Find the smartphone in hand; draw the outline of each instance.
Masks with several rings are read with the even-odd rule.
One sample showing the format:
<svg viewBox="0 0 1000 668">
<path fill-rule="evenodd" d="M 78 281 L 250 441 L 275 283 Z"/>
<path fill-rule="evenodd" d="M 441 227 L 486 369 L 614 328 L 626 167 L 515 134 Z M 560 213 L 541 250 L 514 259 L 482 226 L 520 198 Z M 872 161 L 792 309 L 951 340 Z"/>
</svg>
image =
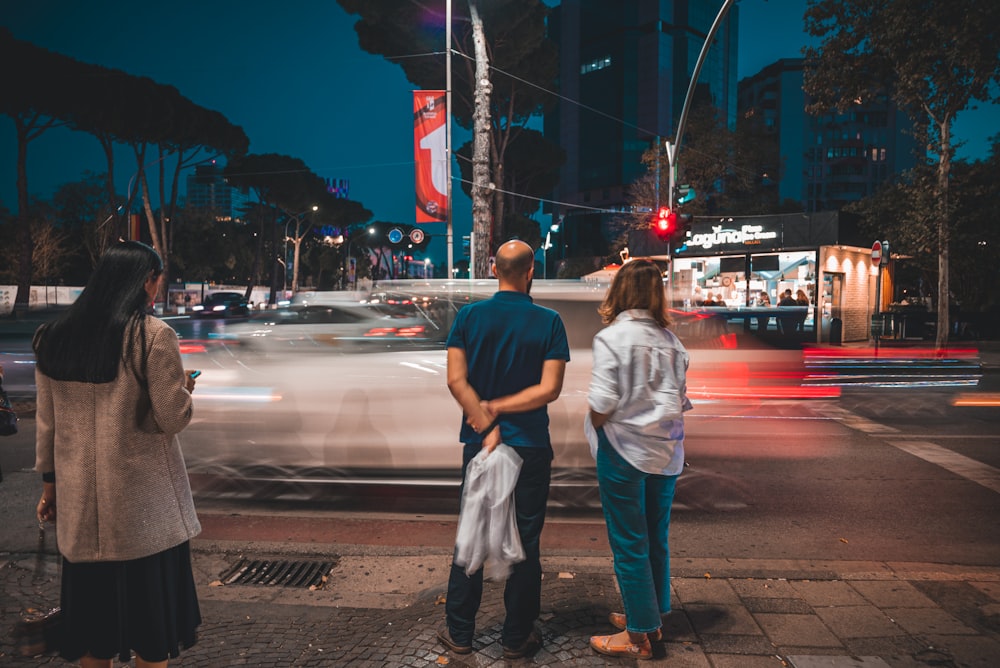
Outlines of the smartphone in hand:
<svg viewBox="0 0 1000 668">
<path fill-rule="evenodd" d="M 200 370 L 195 370 L 190 373 L 190 377 L 191 379 L 195 379 L 201 375 L 202 371 Z"/>
</svg>

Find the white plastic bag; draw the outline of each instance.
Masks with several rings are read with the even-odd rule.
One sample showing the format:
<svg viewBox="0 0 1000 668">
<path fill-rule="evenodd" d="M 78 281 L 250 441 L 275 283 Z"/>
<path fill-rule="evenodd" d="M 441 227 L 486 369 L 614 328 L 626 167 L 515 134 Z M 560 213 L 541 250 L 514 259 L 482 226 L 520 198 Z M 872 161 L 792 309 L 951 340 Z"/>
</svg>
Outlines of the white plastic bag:
<svg viewBox="0 0 1000 668">
<path fill-rule="evenodd" d="M 454 563 L 465 568 L 467 576 L 475 573 L 480 567 L 484 567 L 484 578 L 501 581 L 508 577 L 514 564 L 524 560 L 525 556 L 517 529 L 513 493 L 523 461 L 511 447 L 501 443 L 489 454 L 485 448 L 471 460 L 467 468 L 457 532 Z"/>
</svg>

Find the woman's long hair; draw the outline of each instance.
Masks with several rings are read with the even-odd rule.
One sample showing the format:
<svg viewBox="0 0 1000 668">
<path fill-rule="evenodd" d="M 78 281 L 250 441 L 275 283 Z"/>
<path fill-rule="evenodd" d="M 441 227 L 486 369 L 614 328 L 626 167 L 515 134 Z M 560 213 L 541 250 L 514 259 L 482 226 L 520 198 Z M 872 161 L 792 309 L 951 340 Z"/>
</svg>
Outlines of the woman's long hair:
<svg viewBox="0 0 1000 668">
<path fill-rule="evenodd" d="M 145 348 L 145 320 L 149 299 L 145 289 L 146 281 L 163 273 L 163 263 L 157 252 L 147 245 L 132 240 L 114 245 L 102 256 L 82 293 L 63 316 L 40 327 L 33 343 L 38 369 L 48 377 L 58 380 L 98 383 L 110 382 L 116 378 L 122 359 L 130 358 L 136 341 Z"/>
<path fill-rule="evenodd" d="M 604 323 L 610 325 L 622 311 L 637 309 L 646 310 L 660 326 L 666 328 L 670 323 L 666 309 L 666 301 L 661 272 L 653 261 L 642 259 L 636 259 L 625 263 L 617 272 L 606 296 L 598 311 Z"/>
</svg>

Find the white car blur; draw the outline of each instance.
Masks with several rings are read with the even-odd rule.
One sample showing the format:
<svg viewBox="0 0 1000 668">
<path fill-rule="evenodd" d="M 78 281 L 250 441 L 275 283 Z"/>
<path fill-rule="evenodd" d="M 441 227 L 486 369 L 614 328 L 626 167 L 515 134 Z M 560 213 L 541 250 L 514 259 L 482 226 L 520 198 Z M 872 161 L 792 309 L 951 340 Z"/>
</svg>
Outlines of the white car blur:
<svg viewBox="0 0 1000 668">
<path fill-rule="evenodd" d="M 459 485 L 462 450 L 458 438 L 463 414 L 447 389 L 445 337 L 452 317 L 465 303 L 492 295 L 496 282 L 457 285 L 443 281 L 392 286 L 396 295 L 408 290 L 422 307 L 405 309 L 397 323 L 415 317 L 435 321 L 441 333 L 423 349 L 400 345 L 374 352 L 372 347 L 327 344 L 321 334 L 331 323 L 312 331 L 309 325 L 276 325 L 266 334 L 255 336 L 252 322 L 232 329 L 240 333 L 190 355 L 185 367 L 202 369 L 197 388 L 195 418 L 181 438 L 190 473 L 239 480 L 262 489 L 273 483 L 304 485 L 383 483 L 418 485 Z M 591 369 L 591 345 L 594 334 L 603 326 L 596 311 L 607 287 L 554 281 L 535 284 L 531 294 L 537 303 L 557 309 L 565 322 L 571 350 L 561 397 L 549 406 L 550 432 L 554 453 L 553 492 L 575 504 L 596 502 L 593 461 L 583 431 Z M 786 368 L 802 360 L 799 351 L 754 350 L 751 358 L 736 348 L 722 321 L 680 313 L 675 326 L 693 354 L 688 393 L 697 400 L 742 395 L 756 398 L 800 385 L 783 374 L 778 384 L 756 385 L 757 369 Z M 273 341 L 265 352 L 244 344 L 247 338 Z M 303 333 L 299 341 L 279 334 L 300 328 Z M 302 354 L 302 350 L 321 350 L 327 354 Z M 323 308 L 342 308 L 329 302 Z M 371 325 L 366 319 L 357 331 Z"/>
</svg>

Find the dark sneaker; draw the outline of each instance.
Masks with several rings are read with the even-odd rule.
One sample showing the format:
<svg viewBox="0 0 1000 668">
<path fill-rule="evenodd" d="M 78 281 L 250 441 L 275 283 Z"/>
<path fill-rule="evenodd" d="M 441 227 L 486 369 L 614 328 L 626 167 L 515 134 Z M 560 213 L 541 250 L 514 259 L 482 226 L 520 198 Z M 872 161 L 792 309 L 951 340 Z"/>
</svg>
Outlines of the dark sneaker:
<svg viewBox="0 0 1000 668">
<path fill-rule="evenodd" d="M 537 652 L 542 647 L 542 639 L 537 630 L 532 630 L 529 634 L 528 638 L 518 647 L 514 648 L 505 646 L 503 648 L 503 657 L 506 659 L 518 659 L 530 656 Z"/>
<path fill-rule="evenodd" d="M 448 627 L 445 625 L 438 630 L 437 635 L 438 640 L 448 649 L 455 654 L 468 654 L 472 652 L 472 645 L 462 645 L 453 641 Z"/>
</svg>

